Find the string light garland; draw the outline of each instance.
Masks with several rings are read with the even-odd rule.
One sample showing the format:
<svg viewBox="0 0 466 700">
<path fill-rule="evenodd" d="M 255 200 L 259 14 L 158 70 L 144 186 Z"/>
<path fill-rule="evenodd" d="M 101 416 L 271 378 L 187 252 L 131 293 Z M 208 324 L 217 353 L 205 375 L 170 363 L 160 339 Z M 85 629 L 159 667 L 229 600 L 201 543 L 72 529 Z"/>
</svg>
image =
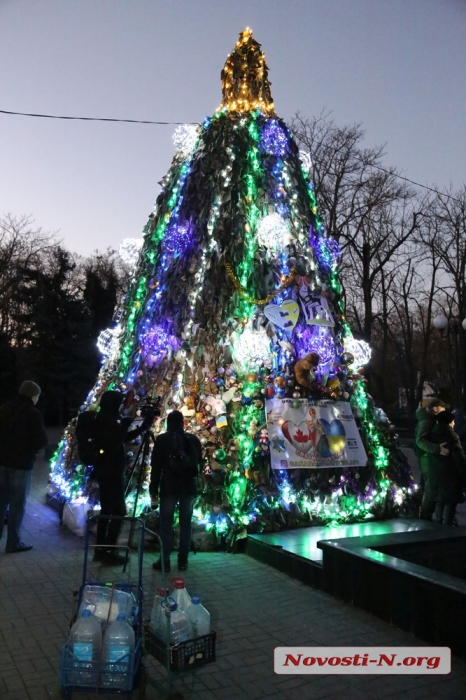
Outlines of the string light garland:
<svg viewBox="0 0 466 700">
<path fill-rule="evenodd" d="M 227 273 L 234 286 L 241 298 L 256 306 L 262 306 L 270 302 L 292 283 L 295 277 L 295 269 L 293 268 L 288 275 L 284 276 L 280 287 L 275 290 L 266 297 L 262 299 L 257 299 L 250 296 L 242 286 L 240 282 L 234 273 L 232 267 L 228 262 L 224 261 L 224 265 L 227 271 Z"/>
</svg>

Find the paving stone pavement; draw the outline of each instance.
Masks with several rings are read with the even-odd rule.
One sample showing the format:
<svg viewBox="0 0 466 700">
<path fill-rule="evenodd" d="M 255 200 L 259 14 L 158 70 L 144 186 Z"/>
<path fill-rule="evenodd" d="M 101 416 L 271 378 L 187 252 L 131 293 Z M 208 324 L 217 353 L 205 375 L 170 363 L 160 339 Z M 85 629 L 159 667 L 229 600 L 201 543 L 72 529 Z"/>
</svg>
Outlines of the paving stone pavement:
<svg viewBox="0 0 466 700">
<path fill-rule="evenodd" d="M 212 626 L 217 632 L 217 660 L 193 673 L 176 677 L 172 690 L 185 700 L 330 699 L 343 697 L 347 700 L 389 698 L 458 700 L 466 697 L 466 663 L 454 658 L 450 675 L 368 675 L 276 675 L 273 670 L 273 653 L 276 646 L 427 646 L 422 641 L 366 613 L 334 599 L 242 554 L 200 553 L 191 557 L 185 577 L 188 591 L 200 593 L 211 614 Z M 67 635 L 74 609 L 72 592 L 79 587 L 82 570 L 83 541 L 60 525 L 57 513 L 44 504 L 48 468 L 46 461 L 41 458 L 36 465 L 23 528 L 23 540 L 35 546 L 30 552 L 13 555 L 4 554 L 5 534 L 0 548 L 0 700 L 58 700 L 61 696 L 58 678 L 60 652 Z M 144 659 L 149 679 L 145 697 L 149 700 L 167 697 L 165 671 L 151 656 Z M 156 554 L 148 552 L 144 557 L 145 616 L 149 613 L 155 586 L 161 583 L 151 568 Z M 87 696 L 73 692 L 73 699 L 84 700 Z M 103 569 L 107 578 L 114 570 Z"/>
</svg>

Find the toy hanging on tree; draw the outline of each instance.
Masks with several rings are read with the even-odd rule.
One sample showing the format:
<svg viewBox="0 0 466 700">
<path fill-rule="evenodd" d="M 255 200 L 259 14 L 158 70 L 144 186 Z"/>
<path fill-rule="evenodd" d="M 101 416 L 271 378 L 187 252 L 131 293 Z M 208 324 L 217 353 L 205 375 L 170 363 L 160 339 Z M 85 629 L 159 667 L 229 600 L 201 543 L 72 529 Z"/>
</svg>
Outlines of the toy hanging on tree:
<svg viewBox="0 0 466 700">
<path fill-rule="evenodd" d="M 188 133 L 177 131 L 178 149 L 146 227 L 133 282 L 122 307 L 118 334 L 113 335 L 111 360 L 107 360 L 86 404 L 97 403 L 106 387 L 133 391 L 135 412 L 147 397 L 161 396 L 165 414 L 176 408 L 184 413 L 188 430 L 197 434 L 205 448 L 206 459 L 201 496 L 195 513 L 207 527 L 227 536 L 230 543 L 246 532 L 314 522 L 340 522 L 363 519 L 404 501 L 412 484 L 406 460 L 395 446 L 389 425 L 373 405 L 351 348 L 366 362 L 370 357 L 366 347 L 354 340 L 345 319 L 337 268 L 339 244 L 327 235 L 317 212 L 315 196 L 297 146 L 286 125 L 275 113 L 264 55 L 249 29 L 243 31 L 222 72 L 223 102 L 216 113 Z M 76 459 L 71 424 L 53 464 L 52 482 L 70 496 L 88 494 L 92 483 Z"/>
</svg>

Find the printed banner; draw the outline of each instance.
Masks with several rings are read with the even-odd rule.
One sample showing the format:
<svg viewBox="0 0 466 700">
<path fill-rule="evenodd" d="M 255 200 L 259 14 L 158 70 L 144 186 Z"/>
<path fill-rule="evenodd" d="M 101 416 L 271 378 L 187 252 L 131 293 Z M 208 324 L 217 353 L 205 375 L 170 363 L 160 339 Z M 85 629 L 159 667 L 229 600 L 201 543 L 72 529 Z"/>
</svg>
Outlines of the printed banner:
<svg viewBox="0 0 466 700">
<path fill-rule="evenodd" d="M 266 401 L 268 431 L 270 443 L 271 465 L 272 469 L 351 467 L 367 465 L 367 456 L 349 404 L 345 402 L 333 402 L 328 400 L 316 401 L 305 399 L 271 399 Z"/>
</svg>

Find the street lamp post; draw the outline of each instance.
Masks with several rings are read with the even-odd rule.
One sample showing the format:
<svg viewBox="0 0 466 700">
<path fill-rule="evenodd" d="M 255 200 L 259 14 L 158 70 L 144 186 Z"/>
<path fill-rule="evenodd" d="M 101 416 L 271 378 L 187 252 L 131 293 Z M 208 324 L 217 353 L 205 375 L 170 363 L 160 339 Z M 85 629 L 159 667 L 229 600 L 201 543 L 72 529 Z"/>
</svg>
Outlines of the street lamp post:
<svg viewBox="0 0 466 700">
<path fill-rule="evenodd" d="M 452 387 L 452 398 L 454 398 L 455 408 L 464 410 L 464 387 L 462 367 L 460 365 L 460 344 L 463 348 L 463 343 L 460 334 L 461 329 L 466 331 L 466 318 L 461 321 L 456 317 L 449 318 L 443 313 L 439 313 L 433 320 L 433 326 L 443 334 L 445 334 L 453 338 L 454 359 L 454 377 L 450 376 Z"/>
</svg>

